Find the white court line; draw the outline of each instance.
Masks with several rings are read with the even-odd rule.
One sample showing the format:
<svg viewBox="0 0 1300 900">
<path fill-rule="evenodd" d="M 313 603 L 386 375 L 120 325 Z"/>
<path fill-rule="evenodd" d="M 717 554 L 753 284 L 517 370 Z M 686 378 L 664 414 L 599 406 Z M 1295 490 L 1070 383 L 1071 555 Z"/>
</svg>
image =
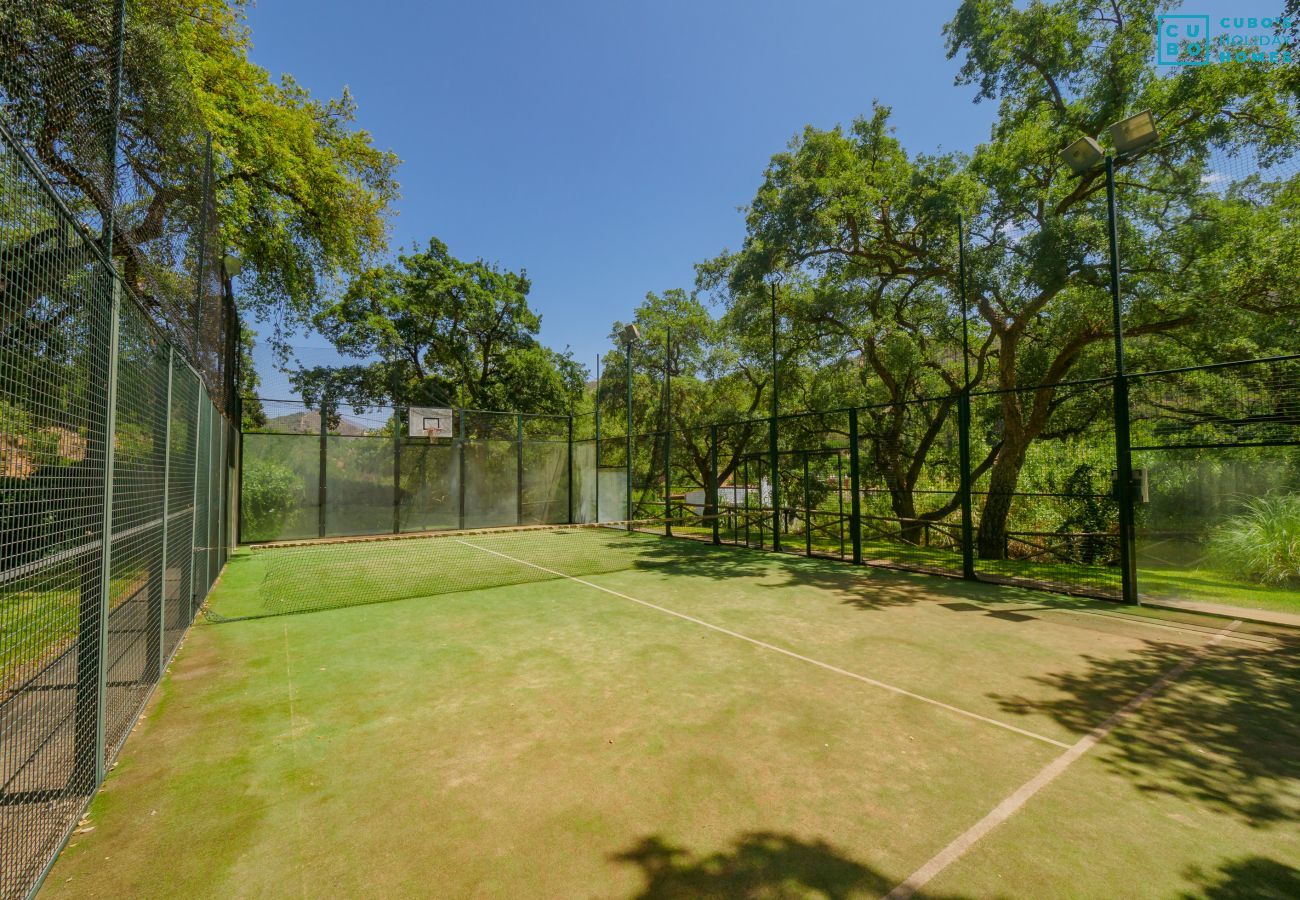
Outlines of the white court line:
<svg viewBox="0 0 1300 900">
<path fill-rule="evenodd" d="M 962 708 L 945 703 L 786 649 L 743 634 L 574 576 L 458 539 L 464 545 L 598 590 L 704 627 L 763 648 L 873 686 L 900 695 L 1058 747 L 1069 748 L 1069 744 Z"/>
<path fill-rule="evenodd" d="M 1009 818 L 1034 796 L 1108 735 L 1135 711 L 1183 675 L 1198 661 L 1240 624 L 1240 620 L 1236 620 L 1220 631 L 1113 714 L 1005 799 L 989 813 L 959 836 L 887 894 L 884 900 L 906 900 L 960 857 L 988 833 Z"/>
</svg>

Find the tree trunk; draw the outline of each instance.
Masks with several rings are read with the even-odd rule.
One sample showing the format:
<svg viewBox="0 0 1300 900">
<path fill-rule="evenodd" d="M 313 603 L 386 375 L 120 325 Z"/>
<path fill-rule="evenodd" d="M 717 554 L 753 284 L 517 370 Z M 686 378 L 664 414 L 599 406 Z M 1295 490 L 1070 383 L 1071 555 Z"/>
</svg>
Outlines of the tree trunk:
<svg viewBox="0 0 1300 900">
<path fill-rule="evenodd" d="M 981 514 L 976 541 L 979 558 L 997 560 L 1007 558 L 1007 522 L 1011 508 L 1020 470 L 1024 462 L 1029 438 L 1025 435 L 1008 435 L 991 471 L 988 494 Z"/>
</svg>

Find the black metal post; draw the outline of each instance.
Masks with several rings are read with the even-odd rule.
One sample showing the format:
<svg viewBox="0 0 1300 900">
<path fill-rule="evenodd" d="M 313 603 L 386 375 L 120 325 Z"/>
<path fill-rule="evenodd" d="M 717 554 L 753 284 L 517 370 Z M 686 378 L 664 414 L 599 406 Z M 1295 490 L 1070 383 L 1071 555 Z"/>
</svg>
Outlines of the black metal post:
<svg viewBox="0 0 1300 900">
<path fill-rule="evenodd" d="M 855 408 L 849 410 L 850 490 L 850 516 L 849 521 L 853 564 L 862 564 L 861 519 L 859 481 L 860 476 L 858 412 Z"/>
<path fill-rule="evenodd" d="M 632 383 L 633 369 L 631 340 L 627 339 L 625 343 L 627 404 L 626 411 L 626 458 L 625 463 L 626 473 L 625 482 L 626 498 L 625 517 L 628 521 L 627 529 L 632 531 L 633 505 L 633 484 L 632 480 L 633 472 L 632 456 L 633 450 L 633 390 Z"/>
<path fill-rule="evenodd" d="M 401 467 L 402 445 L 402 416 L 399 408 L 394 407 L 393 414 L 394 423 L 393 428 L 394 443 L 393 460 L 393 533 L 398 534 L 401 530 Z"/>
<path fill-rule="evenodd" d="M 974 562 L 974 534 L 970 450 L 970 393 L 971 389 L 969 359 L 968 314 L 964 228 L 963 217 L 958 215 L 959 263 L 959 293 L 962 310 L 963 387 L 958 399 L 959 457 L 959 485 L 961 505 L 961 544 L 963 577 L 972 580 L 976 578 Z"/>
<path fill-rule="evenodd" d="M 458 434 L 457 448 L 458 464 L 458 529 L 464 530 L 466 526 L 466 475 L 465 452 L 466 435 L 465 422 L 465 410 L 461 408 L 456 410 Z"/>
<path fill-rule="evenodd" d="M 323 538 L 326 534 L 327 527 L 326 512 L 327 490 L 327 448 L 328 426 L 328 400 L 323 397 L 321 402 L 320 415 L 319 450 L 318 481 L 318 535 Z"/>
<path fill-rule="evenodd" d="M 710 425 L 710 484 L 712 492 L 712 543 L 716 545 L 720 543 L 719 525 L 721 513 L 721 503 L 718 464 L 718 425 Z"/>
<path fill-rule="evenodd" d="M 516 434 L 516 516 L 517 524 L 523 524 L 524 518 L 524 455 L 523 451 L 524 443 L 523 420 L 522 414 L 516 414 L 517 423 Z"/>
<path fill-rule="evenodd" d="M 672 536 L 671 483 L 672 417 L 671 398 L 672 350 L 671 328 L 668 327 L 666 337 L 664 367 L 663 439 L 664 455 L 664 494 L 665 535 Z"/>
<path fill-rule="evenodd" d="M 776 285 L 771 283 L 771 345 L 772 385 L 771 416 L 769 420 L 769 441 L 772 517 L 773 550 L 779 552 L 781 548 L 779 473 L 777 419 L 779 412 L 778 381 L 778 343 L 777 328 L 778 324 L 776 304 L 777 294 Z"/>
<path fill-rule="evenodd" d="M 595 522 L 600 522 L 601 455 L 600 382 L 600 355 L 598 353 L 596 363 L 596 381 L 594 399 L 595 436 L 595 463 L 594 467 L 595 479 Z"/>
<path fill-rule="evenodd" d="M 1116 431 L 1117 497 L 1119 507 L 1120 557 L 1123 601 L 1135 604 L 1139 602 L 1137 586 L 1132 467 L 1128 393 L 1128 385 L 1124 359 L 1122 306 L 1113 156 L 1107 155 L 1105 161 L 1110 267 L 1115 359 L 1115 376 L 1113 396 Z"/>
<path fill-rule="evenodd" d="M 574 524 L 574 459 L 573 452 L 574 446 L 573 429 L 573 415 L 569 414 L 567 425 L 567 461 L 568 479 L 567 502 L 567 523 Z"/>
</svg>

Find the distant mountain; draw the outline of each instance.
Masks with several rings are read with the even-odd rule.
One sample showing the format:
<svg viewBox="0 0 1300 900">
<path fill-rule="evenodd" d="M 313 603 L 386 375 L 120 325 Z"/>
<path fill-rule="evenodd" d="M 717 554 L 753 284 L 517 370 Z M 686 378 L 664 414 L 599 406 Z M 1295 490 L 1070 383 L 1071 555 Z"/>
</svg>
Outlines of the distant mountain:
<svg viewBox="0 0 1300 900">
<path fill-rule="evenodd" d="M 303 434 L 320 434 L 320 415 L 318 411 L 304 411 L 297 413 L 292 413 L 269 419 L 263 430 L 269 432 Z M 367 429 L 362 426 L 343 418 L 336 429 L 332 429 L 330 433 L 348 436 L 361 435 L 368 433 Z"/>
</svg>

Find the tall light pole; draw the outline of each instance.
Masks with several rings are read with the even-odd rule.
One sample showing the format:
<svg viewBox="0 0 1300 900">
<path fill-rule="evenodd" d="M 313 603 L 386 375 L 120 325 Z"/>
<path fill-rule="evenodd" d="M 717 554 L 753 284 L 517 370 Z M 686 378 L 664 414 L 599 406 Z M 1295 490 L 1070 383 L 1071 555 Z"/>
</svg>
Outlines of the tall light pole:
<svg viewBox="0 0 1300 900">
<path fill-rule="evenodd" d="M 673 372 L 673 362 L 671 328 L 668 326 L 666 333 L 664 366 L 664 387 L 663 410 L 664 446 L 665 535 L 672 536 L 671 517 L 671 461 L 672 443 L 671 438 L 672 424 L 671 379 Z"/>
<path fill-rule="evenodd" d="M 595 370 L 596 374 L 594 398 L 595 455 L 595 522 L 600 523 L 600 476 L 601 454 L 601 426 L 600 403 L 600 368 L 601 358 L 598 352 Z"/>
<path fill-rule="evenodd" d="M 639 337 L 639 332 L 635 324 L 629 324 L 622 330 L 625 346 L 627 407 L 626 412 L 626 439 L 625 483 L 626 495 L 625 517 L 627 521 L 627 530 L 632 531 L 633 506 L 632 457 L 633 445 L 633 388 L 632 377 L 633 373 L 632 352 L 633 344 Z"/>
<path fill-rule="evenodd" d="M 959 264 L 959 293 L 962 311 L 963 385 L 958 407 L 960 481 L 962 520 L 962 555 L 963 577 L 972 579 L 976 577 L 973 552 L 973 519 L 970 474 L 970 371 L 969 362 L 968 305 L 966 283 L 965 235 L 963 217 L 958 214 Z"/>
<path fill-rule="evenodd" d="M 781 548 L 780 513 L 780 501 L 778 467 L 778 434 L 777 417 L 779 413 L 778 378 L 778 339 L 777 288 L 774 281 L 770 284 L 771 304 L 771 352 L 772 384 L 771 415 L 769 421 L 769 442 L 772 518 L 773 550 L 779 552 Z"/>
<path fill-rule="evenodd" d="M 1115 147 L 1115 155 L 1104 153 L 1093 137 L 1083 136 L 1060 154 L 1076 175 L 1082 176 L 1094 171 L 1099 161 L 1104 165 L 1107 207 L 1109 258 L 1109 284 L 1112 302 L 1115 377 L 1113 390 L 1116 454 L 1116 498 L 1119 506 L 1120 558 L 1123 601 L 1135 604 L 1139 602 L 1137 587 L 1133 477 L 1130 432 L 1128 388 L 1124 359 L 1122 302 L 1120 278 L 1114 170 L 1115 158 L 1132 159 L 1158 140 L 1153 115 L 1148 109 L 1111 125 L 1109 131 Z"/>
</svg>

